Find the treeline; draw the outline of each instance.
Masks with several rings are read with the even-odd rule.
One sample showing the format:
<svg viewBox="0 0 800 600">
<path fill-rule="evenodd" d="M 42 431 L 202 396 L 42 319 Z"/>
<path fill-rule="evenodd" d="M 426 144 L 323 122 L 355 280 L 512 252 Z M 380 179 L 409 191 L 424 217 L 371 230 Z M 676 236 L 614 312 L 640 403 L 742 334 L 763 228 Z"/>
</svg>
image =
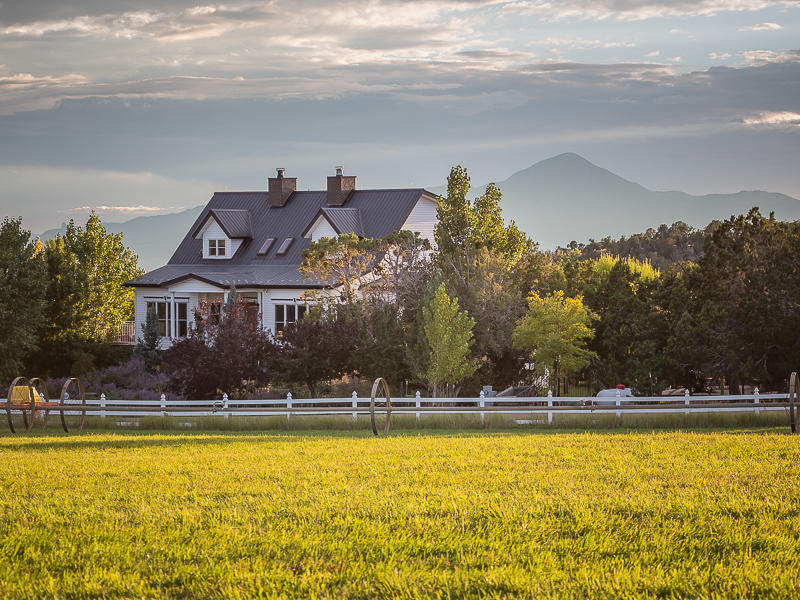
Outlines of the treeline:
<svg viewBox="0 0 800 600">
<path fill-rule="evenodd" d="M 800 324 L 800 277 L 796 264 L 800 242 L 800 223 L 784 223 L 757 211 L 712 224 L 701 233 L 679 224 L 641 239 L 679 242 L 673 255 L 661 247 L 660 256 L 673 256 L 661 270 L 649 261 L 604 253 L 589 258 L 583 248 L 544 253 L 513 224 L 502 219 L 500 190 L 491 184 L 480 198 L 468 201 L 469 175 L 459 166 L 450 173 L 447 198 L 440 200 L 435 251 L 413 234 L 401 232 L 380 240 L 365 240 L 349 234 L 313 243 L 304 254 L 302 272 L 331 284 L 323 294 L 308 298 L 308 317 L 286 328 L 278 339 L 263 331 L 242 345 L 243 330 L 233 326 L 243 307 L 228 306 L 222 320 L 208 325 L 208 316 L 198 315 L 203 324 L 161 358 L 176 392 L 207 397 L 237 388 L 242 394 L 264 385 L 283 387 L 305 385 L 305 394 L 318 395 L 322 383 L 348 374 L 368 379 L 385 376 L 395 389 L 427 389 L 432 395 L 477 394 L 481 386 L 530 386 L 530 394 L 557 387 L 564 378 L 581 379 L 601 388 L 625 383 L 639 393 L 656 394 L 668 387 L 686 387 L 696 392 L 724 387 L 734 393 L 744 385 L 758 385 L 764 390 L 781 388 L 788 373 L 800 364 L 800 342 L 794 334 Z M 235 373 L 223 373 L 226 364 L 239 364 Z M 243 345 L 254 350 L 246 355 L 238 351 Z M 702 248 L 702 253 L 691 254 L 687 248 Z"/>
<path fill-rule="evenodd" d="M 5 218 L 0 227 L 0 380 L 8 382 L 17 375 L 37 376 L 60 375 L 84 371 L 118 361 L 124 354 L 108 346 L 120 324 L 133 317 L 133 292 L 121 284 L 142 273 L 135 254 L 124 246 L 121 234 L 108 234 L 97 216 L 92 214 L 83 228 L 70 221 L 65 233 L 43 243 L 23 228 L 21 219 Z"/>
<path fill-rule="evenodd" d="M 559 248 L 558 252 L 567 254 L 576 251 L 585 259 L 594 259 L 606 254 L 648 262 L 657 269 L 664 270 L 674 263 L 687 261 L 696 262 L 703 255 L 703 243 L 707 234 L 717 226 L 719 222 L 713 222 L 700 231 L 680 221 L 668 226 L 664 224 L 655 229 L 649 228 L 645 232 L 613 239 L 609 236 L 597 241 L 591 239 L 585 244 L 573 241 L 564 248 Z"/>
</svg>

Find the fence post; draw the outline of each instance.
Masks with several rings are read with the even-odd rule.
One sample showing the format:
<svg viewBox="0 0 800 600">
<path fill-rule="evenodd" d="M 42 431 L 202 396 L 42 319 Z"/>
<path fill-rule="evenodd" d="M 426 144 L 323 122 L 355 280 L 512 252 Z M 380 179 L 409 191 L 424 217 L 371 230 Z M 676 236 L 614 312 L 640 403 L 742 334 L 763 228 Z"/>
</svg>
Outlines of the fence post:
<svg viewBox="0 0 800 600">
<path fill-rule="evenodd" d="M 760 405 L 759 388 L 755 386 L 753 394 L 754 398 L 754 404 L 758 405 L 759 403 Z M 756 407 L 755 412 L 755 414 L 757 417 L 760 413 L 760 409 Z"/>
<path fill-rule="evenodd" d="M 357 419 L 358 397 L 357 393 L 354 389 L 351 396 L 352 400 L 352 406 L 353 410 L 352 415 L 353 420 L 356 421 Z"/>
<path fill-rule="evenodd" d="M 547 404 L 548 408 L 553 406 L 553 402 L 552 398 L 553 398 L 552 390 L 548 390 L 547 395 Z M 553 415 L 552 411 L 548 411 L 547 415 L 548 417 L 548 424 L 551 424 L 553 419 Z"/>
<path fill-rule="evenodd" d="M 617 389 L 616 392 L 615 397 L 616 395 L 615 405 L 619 407 L 621 406 L 621 393 L 619 389 Z M 621 417 L 621 411 L 617 410 L 619 411 L 616 411 L 616 415 L 617 417 Z"/>
<path fill-rule="evenodd" d="M 286 404 L 287 412 L 287 422 L 289 421 L 291 417 L 292 401 L 292 397 L 291 392 L 287 392 Z"/>
<path fill-rule="evenodd" d="M 684 398 L 685 396 L 684 404 L 688 407 L 690 404 L 690 393 L 688 389 L 688 388 L 685 389 Z M 687 408 L 684 412 L 684 414 L 689 414 L 689 409 Z"/>
<path fill-rule="evenodd" d="M 165 394 L 162 393 L 160 397 L 160 403 L 162 411 L 162 416 L 167 416 L 166 405 L 166 398 Z"/>
<path fill-rule="evenodd" d="M 421 407 L 421 396 L 419 391 L 416 391 L 415 396 L 415 404 L 417 408 Z M 420 420 L 420 412 L 415 413 L 416 417 L 416 421 L 419 422 Z"/>
<path fill-rule="evenodd" d="M 106 417 L 106 413 L 105 409 L 106 405 L 106 397 L 104 393 L 101 393 L 100 398 L 100 405 L 101 409 L 100 414 L 101 419 L 105 419 Z"/>
<path fill-rule="evenodd" d="M 229 418 L 229 414 L 227 411 L 229 398 L 227 394 L 228 393 L 224 393 L 222 398 L 224 414 L 224 419 L 228 419 Z"/>
<path fill-rule="evenodd" d="M 481 390 L 479 395 L 479 399 L 478 403 L 481 408 L 485 408 L 485 391 Z M 480 415 L 481 423 L 484 424 L 485 422 L 485 413 L 481 410 Z"/>
</svg>

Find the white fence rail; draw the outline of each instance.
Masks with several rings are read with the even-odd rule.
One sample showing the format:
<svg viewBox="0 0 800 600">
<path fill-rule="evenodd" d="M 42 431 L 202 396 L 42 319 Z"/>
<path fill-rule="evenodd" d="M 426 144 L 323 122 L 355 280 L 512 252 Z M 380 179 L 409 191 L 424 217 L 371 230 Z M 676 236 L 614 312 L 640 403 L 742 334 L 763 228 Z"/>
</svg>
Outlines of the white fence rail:
<svg viewBox="0 0 800 600">
<path fill-rule="evenodd" d="M 546 415 L 548 422 L 552 422 L 554 414 L 609 414 L 714 413 L 737 412 L 788 411 L 788 394 L 760 394 L 756 391 L 753 395 L 705 396 L 612 397 L 487 397 L 461 398 L 392 398 L 392 415 L 413 415 L 419 420 L 422 415 L 479 414 L 482 421 L 488 413 L 521 417 L 528 415 Z M 104 394 L 98 399 L 87 399 L 88 414 L 103 417 L 179 416 L 186 417 L 217 416 L 283 416 L 289 419 L 293 415 L 349 415 L 355 420 L 360 415 L 369 415 L 370 399 L 354 394 L 345 398 L 294 399 L 290 395 L 284 399 L 252 399 L 230 400 L 226 395 L 218 400 L 172 400 L 163 395 L 156 400 L 107 399 Z M 376 412 L 385 413 L 383 405 L 376 408 Z M 77 410 L 68 410 L 65 414 L 79 414 Z M 56 413 L 59 409 L 51 409 L 51 413 Z"/>
</svg>

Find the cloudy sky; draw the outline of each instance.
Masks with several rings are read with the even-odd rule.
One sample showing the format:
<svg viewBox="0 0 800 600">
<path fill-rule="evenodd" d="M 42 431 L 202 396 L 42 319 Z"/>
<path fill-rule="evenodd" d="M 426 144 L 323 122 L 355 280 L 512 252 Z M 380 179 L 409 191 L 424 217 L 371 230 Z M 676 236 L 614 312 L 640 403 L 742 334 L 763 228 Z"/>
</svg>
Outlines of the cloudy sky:
<svg viewBox="0 0 800 600">
<path fill-rule="evenodd" d="M 336 164 L 358 177 L 359 187 L 441 186 L 451 164 L 465 164 L 476 183 L 499 180 L 540 160 L 568 150 L 654 189 L 679 189 L 696 193 L 762 189 L 800 195 L 800 1 L 740 0 L 422 0 L 418 1 L 234 0 L 219 5 L 171 0 L 0 0 L 0 207 L 4 214 L 21 215 L 34 233 L 95 208 L 108 221 L 203 204 L 215 189 L 264 189 L 275 167 L 285 167 L 302 189 L 320 188 Z"/>
</svg>

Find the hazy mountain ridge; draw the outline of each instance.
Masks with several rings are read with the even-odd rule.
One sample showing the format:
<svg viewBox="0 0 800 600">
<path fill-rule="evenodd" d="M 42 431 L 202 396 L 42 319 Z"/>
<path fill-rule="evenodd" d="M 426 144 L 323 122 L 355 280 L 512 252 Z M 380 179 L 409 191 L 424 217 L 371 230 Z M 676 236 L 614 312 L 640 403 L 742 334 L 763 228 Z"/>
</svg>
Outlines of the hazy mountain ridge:
<svg viewBox="0 0 800 600">
<path fill-rule="evenodd" d="M 642 232 L 660 225 L 682 221 L 694 227 L 704 227 L 711 221 L 746 212 L 757 205 L 765 215 L 774 210 L 777 218 L 784 220 L 800 220 L 800 201 L 784 194 L 760 191 L 744 191 L 728 194 L 693 195 L 678 191 L 654 191 L 595 165 L 576 154 L 566 153 L 537 163 L 496 183 L 503 193 L 503 212 L 506 219 L 514 219 L 519 227 L 539 243 L 542 250 L 568 245 L 572 241 L 583 242 L 608 236 L 616 238 Z M 123 233 L 125 242 L 137 252 L 142 266 L 149 270 L 164 265 L 204 207 L 200 206 L 178 213 L 140 217 L 119 223 L 104 223 L 109 231 Z M 470 191 L 473 197 L 482 194 L 486 186 L 476 186 Z M 444 194 L 446 187 L 427 188 L 433 193 Z M 43 233 L 43 240 L 51 237 L 64 228 Z"/>
<path fill-rule="evenodd" d="M 729 194 L 693 195 L 678 191 L 654 191 L 627 180 L 572 153 L 567 153 L 540 162 L 496 183 L 503 195 L 502 207 L 505 219 L 512 219 L 545 250 L 567 245 L 571 241 L 584 242 L 609 236 L 613 238 L 645 231 L 649 228 L 681 221 L 695 227 L 703 227 L 713 220 L 727 218 L 734 214 L 745 213 L 754 206 L 758 206 L 765 215 L 774 210 L 777 218 L 785 220 L 800 220 L 800 200 L 778 193 L 759 191 L 741 191 Z M 482 194 L 486 186 L 477 186 L 471 190 L 472 197 Z M 443 193 L 447 188 L 436 188 L 436 193 Z"/>
</svg>

